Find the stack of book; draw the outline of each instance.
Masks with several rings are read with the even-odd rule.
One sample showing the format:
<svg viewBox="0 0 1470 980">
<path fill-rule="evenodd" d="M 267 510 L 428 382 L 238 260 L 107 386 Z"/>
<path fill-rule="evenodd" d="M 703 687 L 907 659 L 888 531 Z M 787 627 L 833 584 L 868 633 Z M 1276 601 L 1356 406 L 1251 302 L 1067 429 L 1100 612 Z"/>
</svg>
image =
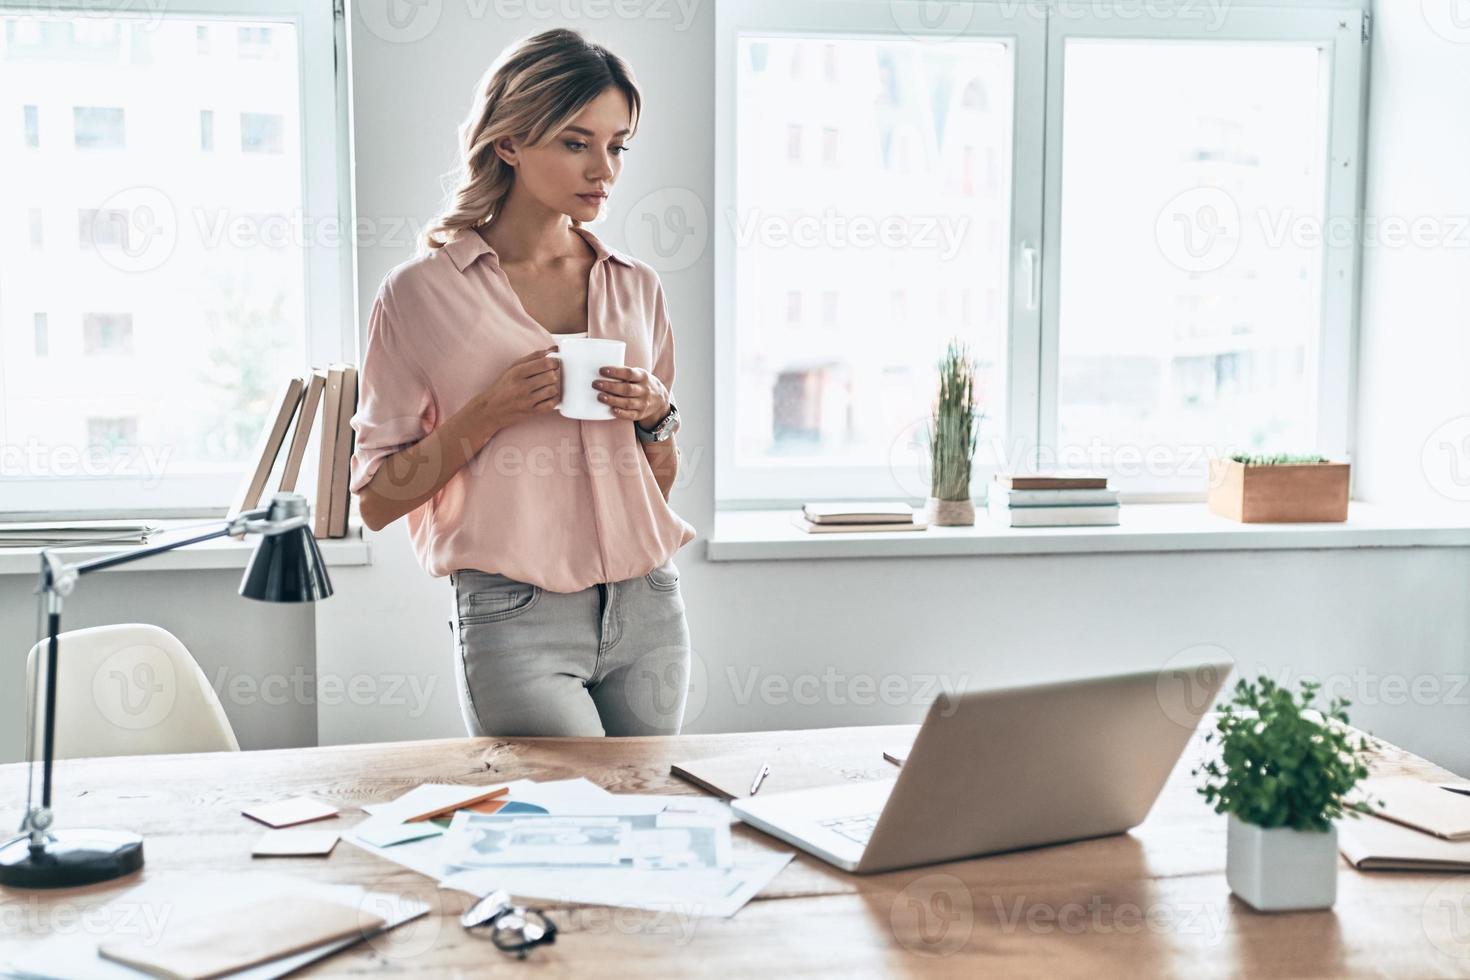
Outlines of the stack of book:
<svg viewBox="0 0 1470 980">
<path fill-rule="evenodd" d="M 928 525 L 922 516 L 916 516 L 914 508 L 901 502 L 863 502 L 859 503 L 825 502 L 808 503 L 804 505 L 802 513 L 794 518 L 795 526 L 808 533 L 860 532 L 881 531 L 909 531 L 922 530 Z"/>
<path fill-rule="evenodd" d="M 83 544 L 91 542 L 113 544 L 146 543 L 149 535 L 157 530 L 157 526 L 151 522 L 117 519 L 99 520 L 72 520 L 37 522 L 6 522 L 0 529 L 0 547 L 48 547 Z"/>
<path fill-rule="evenodd" d="M 1119 507 L 1117 490 L 1108 489 L 1106 476 L 1079 474 L 1030 474 L 1026 475 L 997 475 L 988 492 L 988 511 L 996 522 L 1012 527 L 1111 526 L 1119 524 Z"/>
<path fill-rule="evenodd" d="M 350 496 L 348 489 L 350 459 L 355 445 L 355 433 L 349 424 L 358 402 L 358 372 L 354 364 L 336 363 L 324 368 L 313 369 L 309 376 L 288 378 L 264 429 L 252 459 L 252 464 L 228 511 L 231 516 L 260 506 L 288 435 L 290 440 L 276 485 L 278 491 L 295 491 L 314 428 L 319 436 L 316 445 L 316 493 L 312 507 L 313 533 L 316 538 L 346 537 Z"/>
</svg>

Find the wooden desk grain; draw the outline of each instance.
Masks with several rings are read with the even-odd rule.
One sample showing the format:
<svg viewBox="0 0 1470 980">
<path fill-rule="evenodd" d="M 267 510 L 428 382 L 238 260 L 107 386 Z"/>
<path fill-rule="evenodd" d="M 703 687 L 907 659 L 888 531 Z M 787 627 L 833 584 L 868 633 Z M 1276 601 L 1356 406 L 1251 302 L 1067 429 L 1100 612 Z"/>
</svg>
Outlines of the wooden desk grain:
<svg viewBox="0 0 1470 980">
<path fill-rule="evenodd" d="M 1225 823 L 1195 793 L 1189 766 L 1205 748 L 1198 735 L 1145 823 L 1128 835 L 865 877 L 847 875 L 800 854 L 763 894 L 732 919 L 688 918 L 675 913 L 583 906 L 555 907 L 559 941 L 519 964 L 461 930 L 455 918 L 472 900 L 343 842 L 328 859 L 251 859 L 250 846 L 264 829 L 239 814 L 248 805 L 307 793 L 339 804 L 344 815 L 313 827 L 342 829 L 364 818 L 357 805 L 389 799 L 424 780 L 487 784 L 523 777 L 550 779 L 583 775 L 615 792 L 695 792 L 667 774 L 672 761 L 739 752 L 820 761 L 853 777 L 889 773 L 880 751 L 912 740 L 913 725 L 812 731 L 620 739 L 467 739 L 256 752 L 61 762 L 56 776 L 61 825 L 131 829 L 144 835 L 147 864 L 139 877 L 94 888 L 34 894 L 0 890 L 0 961 L 50 929 L 75 928 L 80 915 L 141 881 L 185 881 L 198 870 L 286 874 L 401 891 L 431 902 L 432 915 L 307 968 L 302 976 L 395 976 L 762 977 L 802 975 L 875 976 L 1460 976 L 1470 974 L 1470 876 L 1358 872 L 1342 864 L 1336 908 L 1328 912 L 1261 915 L 1230 898 L 1224 877 Z M 1377 771 L 1451 778 L 1427 762 L 1386 746 Z M 1 766 L 7 827 L 18 822 L 23 767 Z M 737 825 L 736 847 L 787 849 L 755 830 Z"/>
</svg>

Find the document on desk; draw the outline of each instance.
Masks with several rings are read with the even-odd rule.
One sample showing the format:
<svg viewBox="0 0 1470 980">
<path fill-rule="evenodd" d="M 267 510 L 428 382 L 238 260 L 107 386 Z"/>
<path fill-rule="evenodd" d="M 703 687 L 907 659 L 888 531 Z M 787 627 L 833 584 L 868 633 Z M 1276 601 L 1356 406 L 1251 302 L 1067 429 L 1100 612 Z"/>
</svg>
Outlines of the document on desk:
<svg viewBox="0 0 1470 980">
<path fill-rule="evenodd" d="M 482 897 L 501 887 L 519 899 L 559 903 L 573 902 L 634 908 L 675 914 L 681 917 L 731 917 L 750 901 L 792 860 L 792 852 L 737 854 L 728 868 L 669 870 L 643 870 L 616 868 L 554 868 L 519 866 L 471 870 L 450 875 L 441 881 L 441 887 Z"/>
<path fill-rule="evenodd" d="M 555 816 L 574 816 L 584 814 L 615 815 L 655 814 L 668 810 L 714 816 L 729 824 L 733 818 L 726 804 L 699 797 L 613 794 L 584 778 L 538 782 L 524 779 L 509 782 L 506 807 L 535 808 Z M 398 800 L 362 806 L 372 817 L 343 832 L 342 836 L 351 843 L 378 856 L 438 880 L 455 871 L 446 865 L 439 837 L 441 830 L 437 824 L 405 824 L 399 819 L 404 811 Z"/>
<path fill-rule="evenodd" d="M 521 816 L 485 815 L 460 811 L 455 816 L 444 841 L 446 862 L 456 871 L 526 865 L 547 868 L 578 867 L 599 869 L 682 870 L 730 867 L 732 853 L 729 823 L 706 816 L 678 813 L 590 816 Z"/>
<path fill-rule="evenodd" d="M 732 915 L 751 899 L 790 861 L 792 854 L 758 854 L 735 860 L 727 816 L 665 810 L 659 813 L 612 816 L 524 816 L 457 814 L 443 842 L 445 861 L 456 870 L 442 881 L 442 886 L 481 895 L 500 888 L 523 898 L 613 905 L 671 912 L 687 917 Z"/>
<path fill-rule="evenodd" d="M 787 853 L 734 854 L 727 866 L 644 871 L 619 867 L 512 865 L 464 870 L 451 866 L 444 835 L 379 848 L 348 829 L 342 836 L 354 845 L 439 881 L 442 886 L 481 897 L 500 887 L 521 899 L 612 905 L 662 911 L 677 910 L 693 916 L 731 916 L 780 872 L 794 855 Z M 727 804 L 710 798 L 685 795 L 613 794 L 584 778 L 541 782 L 522 780 L 511 783 L 507 802 L 543 808 L 550 816 L 561 818 L 580 816 L 624 817 L 665 813 L 704 817 L 728 830 L 734 819 Z M 363 807 L 370 812 L 380 811 L 386 804 Z M 373 821 L 358 824 L 358 828 L 368 827 Z"/>
</svg>

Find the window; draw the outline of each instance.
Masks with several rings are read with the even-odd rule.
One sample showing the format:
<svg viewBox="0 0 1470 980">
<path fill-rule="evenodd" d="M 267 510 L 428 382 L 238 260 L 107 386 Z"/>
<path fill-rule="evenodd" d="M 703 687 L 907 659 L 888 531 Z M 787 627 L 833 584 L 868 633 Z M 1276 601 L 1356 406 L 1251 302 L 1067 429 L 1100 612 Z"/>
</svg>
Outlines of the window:
<svg viewBox="0 0 1470 980">
<path fill-rule="evenodd" d="M 231 0 L 194 0 L 185 8 L 163 7 L 147 20 L 147 46 L 140 46 L 135 12 L 0 10 L 0 88 L 12 106 L 31 106 L 24 125 L 38 135 L 38 108 L 71 114 L 78 148 L 50 138 L 21 154 L 14 136 L 0 153 L 0 212 L 21 218 L 30 209 L 61 210 L 63 234 L 39 248 L 40 216 L 33 214 L 29 244 L 22 230 L 0 237 L 6 296 L 0 307 L 0 364 L 45 357 L 43 372 L 6 371 L 0 395 L 6 438 L 30 443 L 27 452 L 0 454 L 2 510 L 51 515 L 214 516 L 228 507 L 284 380 L 314 365 L 357 358 L 345 253 L 337 237 L 314 242 L 311 229 L 334 228 L 344 209 L 338 175 L 346 144 L 333 69 L 336 44 L 331 3 L 279 0 L 267 6 Z M 241 143 L 269 157 L 220 160 L 202 181 L 194 154 L 177 151 L 218 141 L 218 120 L 241 120 Z M 273 51 L 268 62 L 230 57 L 235 38 L 245 47 Z M 77 156 L 103 152 L 108 165 L 78 167 Z M 306 229 L 307 235 L 281 234 L 282 226 Z"/>
<path fill-rule="evenodd" d="M 80 149 L 121 149 L 125 146 L 124 113 L 123 108 L 75 107 L 73 111 L 75 146 Z"/>
<path fill-rule="evenodd" d="M 129 211 L 121 209 L 80 209 L 78 213 L 79 245 L 83 250 L 110 250 L 127 252 L 130 248 L 129 224 L 131 215 Z"/>
<path fill-rule="evenodd" d="M 133 319 L 130 313 L 89 313 L 83 315 L 83 352 L 85 356 L 108 355 L 131 355 L 133 351 Z"/>
<path fill-rule="evenodd" d="M 1341 10 L 1161 4 L 1147 16 L 1118 16 L 1123 1 L 963 5 L 964 16 L 929 16 L 918 1 L 894 0 L 881 12 L 848 0 L 740 1 L 717 7 L 716 277 L 717 302 L 716 495 L 721 505 L 760 506 L 826 497 L 923 499 L 928 493 L 926 428 L 940 360 L 949 338 L 965 343 L 976 363 L 981 421 L 973 488 L 978 496 L 994 472 L 1033 466 L 1099 469 L 1126 493 L 1202 498 L 1208 456 L 1242 450 L 1350 454 L 1347 431 L 1357 267 L 1358 141 L 1363 113 L 1364 17 L 1351 0 L 1326 0 Z M 839 71 L 844 89 L 872 96 L 837 100 L 824 94 Z"/>
<path fill-rule="evenodd" d="M 113 454 L 119 450 L 136 449 L 138 444 L 138 418 L 131 416 L 120 417 L 89 417 L 86 421 L 87 445 L 89 451 L 100 451 L 105 454 Z"/>
<path fill-rule="evenodd" d="M 22 107 L 23 115 L 24 145 L 29 148 L 39 148 L 39 111 L 36 105 L 26 105 Z"/>
<path fill-rule="evenodd" d="M 262 27 L 242 26 L 237 29 L 237 44 L 239 55 L 242 59 L 262 59 L 272 57 L 272 41 L 273 37 L 271 27 Z"/>
<path fill-rule="evenodd" d="M 1010 324 L 1001 311 L 965 313 L 957 297 L 962 279 L 1010 294 L 1009 232 L 1013 214 L 1009 164 L 993 186 L 976 185 L 967 178 L 967 158 L 988 149 L 1010 164 L 1019 130 L 1030 154 L 1040 145 L 1040 125 L 1015 119 L 1018 47 L 1004 36 L 963 36 L 938 45 L 892 30 L 893 19 L 855 4 L 841 6 L 854 20 L 851 32 L 785 34 L 755 27 L 737 32 L 731 82 L 724 92 L 734 124 L 720 160 L 731 165 L 734 196 L 717 210 L 729 217 L 725 272 L 733 286 L 733 357 L 720 381 L 718 491 L 721 498 L 795 499 L 832 495 L 923 496 L 911 474 L 931 394 L 926 380 L 950 336 L 963 336 L 977 357 L 991 432 L 1004 425 Z M 828 90 L 839 65 L 844 87 L 875 94 L 871 99 L 833 99 Z M 1004 231 L 993 240 L 980 233 L 989 219 Z M 813 137 L 815 161 L 803 156 L 804 135 Z M 1041 216 L 1036 208 L 1027 218 L 1034 229 Z M 1030 29 L 1039 51 L 1040 25 Z"/>
<path fill-rule="evenodd" d="M 276 114 L 243 111 L 240 115 L 241 151 L 245 153 L 262 153 L 279 154 L 283 152 L 284 140 L 284 117 Z"/>
<path fill-rule="evenodd" d="M 1323 51 L 1313 43 L 1223 43 L 1086 39 L 1065 44 L 1059 323 L 1058 429 L 1062 454 L 1105 466 L 1108 454 L 1136 446 L 1138 456 L 1156 447 L 1202 456 L 1229 447 L 1256 450 L 1316 445 L 1323 248 L 1293 236 L 1281 221 L 1323 227 L 1327 161 Z M 1160 86 L 1158 78 L 1187 76 L 1190 86 Z"/>
</svg>

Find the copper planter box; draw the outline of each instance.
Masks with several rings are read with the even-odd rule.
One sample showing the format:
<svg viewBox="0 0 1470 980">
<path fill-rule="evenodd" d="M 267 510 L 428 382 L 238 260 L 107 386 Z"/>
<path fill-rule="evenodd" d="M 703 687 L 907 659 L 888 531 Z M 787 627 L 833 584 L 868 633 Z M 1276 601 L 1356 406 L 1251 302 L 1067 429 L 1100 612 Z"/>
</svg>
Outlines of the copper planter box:
<svg viewBox="0 0 1470 980">
<path fill-rule="evenodd" d="M 1249 466 L 1231 459 L 1211 459 L 1209 467 L 1208 507 L 1212 513 L 1246 523 L 1342 522 L 1347 519 L 1350 463 L 1334 463 Z"/>
</svg>

